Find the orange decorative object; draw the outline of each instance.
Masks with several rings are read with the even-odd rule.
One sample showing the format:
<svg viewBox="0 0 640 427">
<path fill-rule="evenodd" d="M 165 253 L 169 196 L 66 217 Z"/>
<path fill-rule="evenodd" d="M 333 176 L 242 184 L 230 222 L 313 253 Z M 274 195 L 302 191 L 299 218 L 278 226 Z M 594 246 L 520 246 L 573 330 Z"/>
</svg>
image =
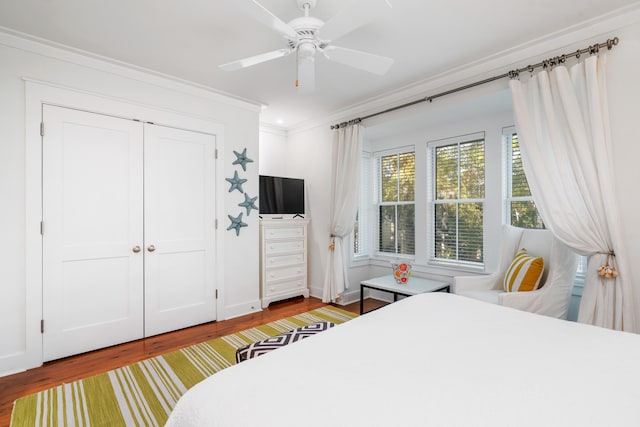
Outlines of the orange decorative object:
<svg viewBox="0 0 640 427">
<path fill-rule="evenodd" d="M 408 263 L 392 263 L 393 275 L 395 279 L 397 284 L 406 284 L 409 279 L 411 274 L 411 270 L 412 266 Z"/>
</svg>

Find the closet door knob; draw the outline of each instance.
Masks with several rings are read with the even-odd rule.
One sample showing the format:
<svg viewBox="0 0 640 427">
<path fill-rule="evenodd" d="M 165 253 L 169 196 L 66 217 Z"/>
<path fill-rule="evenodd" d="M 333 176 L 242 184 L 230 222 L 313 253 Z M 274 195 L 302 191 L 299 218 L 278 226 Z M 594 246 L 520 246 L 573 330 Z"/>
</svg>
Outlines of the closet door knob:
<svg viewBox="0 0 640 427">
<path fill-rule="evenodd" d="M 150 252 L 154 252 L 156 248 L 155 247 L 154 245 L 151 245 L 146 249 Z"/>
<path fill-rule="evenodd" d="M 135 253 L 139 253 L 141 250 L 140 246 L 137 245 L 131 250 Z"/>
</svg>

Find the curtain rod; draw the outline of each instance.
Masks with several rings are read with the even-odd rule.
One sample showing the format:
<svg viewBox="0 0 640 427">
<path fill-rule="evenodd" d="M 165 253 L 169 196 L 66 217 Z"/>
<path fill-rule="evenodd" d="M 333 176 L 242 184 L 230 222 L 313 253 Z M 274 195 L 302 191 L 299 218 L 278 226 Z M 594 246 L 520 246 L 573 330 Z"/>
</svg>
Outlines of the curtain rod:
<svg viewBox="0 0 640 427">
<path fill-rule="evenodd" d="M 532 72 L 537 68 L 550 68 L 557 65 L 562 64 L 569 58 L 575 57 L 579 59 L 582 54 L 589 53 L 590 55 L 597 54 L 601 48 L 605 47 L 610 50 L 619 43 L 619 38 L 615 37 L 612 39 L 608 39 L 605 43 L 596 44 L 569 54 L 565 54 L 541 61 L 541 62 L 518 69 L 512 70 L 502 74 L 491 77 L 452 89 L 416 100 L 381 111 L 334 125 L 330 125 L 332 130 L 359 123 L 364 120 L 404 108 L 425 102 L 431 102 L 437 98 L 478 86 L 504 78 L 517 78 L 521 72 L 527 71 Z"/>
</svg>

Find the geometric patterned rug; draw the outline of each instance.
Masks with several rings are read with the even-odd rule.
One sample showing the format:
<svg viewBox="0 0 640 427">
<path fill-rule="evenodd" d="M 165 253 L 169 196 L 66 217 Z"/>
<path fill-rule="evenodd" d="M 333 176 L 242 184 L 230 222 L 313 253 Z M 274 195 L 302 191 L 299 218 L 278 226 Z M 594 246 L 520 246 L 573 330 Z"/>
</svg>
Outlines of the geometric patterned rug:
<svg viewBox="0 0 640 427">
<path fill-rule="evenodd" d="M 339 324 L 358 316 L 331 306 L 321 308 L 272 322 L 229 335 L 187 347 L 107 372 L 42 391 L 16 400 L 12 414 L 11 427 L 36 426 L 163 426 L 179 398 L 190 388 L 204 379 L 235 363 L 236 350 L 240 347 L 319 321 L 327 321 Z"/>
<path fill-rule="evenodd" d="M 238 363 L 267 353 L 290 344 L 327 330 L 335 325 L 333 322 L 321 321 L 297 328 L 293 330 L 249 344 L 239 348 L 236 352 L 236 363 Z"/>
</svg>

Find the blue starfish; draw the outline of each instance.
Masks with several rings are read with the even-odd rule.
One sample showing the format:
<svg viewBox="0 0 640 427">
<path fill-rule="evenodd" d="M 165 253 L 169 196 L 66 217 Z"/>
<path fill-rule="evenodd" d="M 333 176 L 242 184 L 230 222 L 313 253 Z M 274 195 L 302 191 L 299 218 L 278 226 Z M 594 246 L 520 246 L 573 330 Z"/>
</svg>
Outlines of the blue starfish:
<svg viewBox="0 0 640 427">
<path fill-rule="evenodd" d="M 236 160 L 232 162 L 232 165 L 240 164 L 244 172 L 245 170 L 246 172 L 246 164 L 250 162 L 253 162 L 253 160 L 248 158 L 246 153 L 247 149 L 245 147 L 241 154 L 237 152 L 234 150 L 233 152 L 237 158 Z"/>
<path fill-rule="evenodd" d="M 236 233 L 236 236 L 238 236 L 240 232 L 240 228 L 242 227 L 246 227 L 249 225 L 243 222 L 242 223 L 242 219 L 243 213 L 242 212 L 236 217 L 234 217 L 230 215 L 228 215 L 229 220 L 230 219 L 231 223 L 227 229 L 228 230 L 235 229 Z"/>
<path fill-rule="evenodd" d="M 236 189 L 241 193 L 245 193 L 244 192 L 241 185 L 248 181 L 246 180 L 248 179 L 242 179 L 238 177 L 238 172 L 234 170 L 234 177 L 232 178 L 225 178 L 231 185 L 229 192 L 231 192 Z"/>
<path fill-rule="evenodd" d="M 256 210 L 258 209 L 256 205 L 255 204 L 256 199 L 257 201 L 257 196 L 252 198 L 246 193 L 244 194 L 245 200 L 241 203 L 237 205 L 246 208 L 247 215 L 249 216 L 252 209 Z"/>
</svg>

